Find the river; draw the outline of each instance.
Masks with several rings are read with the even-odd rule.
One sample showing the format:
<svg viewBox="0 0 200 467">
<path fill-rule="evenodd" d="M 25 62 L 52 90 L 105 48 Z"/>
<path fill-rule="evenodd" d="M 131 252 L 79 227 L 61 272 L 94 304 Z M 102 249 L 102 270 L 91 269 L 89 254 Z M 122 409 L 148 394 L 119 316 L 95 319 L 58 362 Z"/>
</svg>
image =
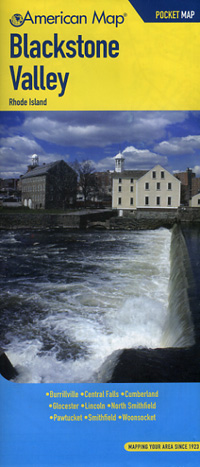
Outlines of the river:
<svg viewBox="0 0 200 467">
<path fill-rule="evenodd" d="M 185 326 L 185 317 L 178 322 L 178 335 L 173 326 L 180 312 L 169 308 L 171 290 L 172 256 L 172 231 L 162 228 L 157 230 L 120 232 L 114 231 L 98 231 L 38 230 L 29 231 L 25 230 L 2 231 L 0 239 L 0 256 L 2 265 L 0 274 L 1 296 L 1 345 L 18 372 L 16 382 L 27 383 L 66 383 L 93 382 L 97 380 L 98 371 L 107 357 L 115 351 L 125 348 L 156 348 L 192 346 L 196 337 L 187 296 L 183 299 L 186 303 L 187 326 Z M 189 266 L 195 279 L 195 291 L 191 295 L 192 306 L 198 310 L 200 300 L 197 273 L 199 269 L 199 228 L 193 229 L 187 228 L 184 233 L 191 261 Z M 179 269 L 180 261 L 175 267 Z M 184 260 L 183 268 L 187 267 Z"/>
</svg>

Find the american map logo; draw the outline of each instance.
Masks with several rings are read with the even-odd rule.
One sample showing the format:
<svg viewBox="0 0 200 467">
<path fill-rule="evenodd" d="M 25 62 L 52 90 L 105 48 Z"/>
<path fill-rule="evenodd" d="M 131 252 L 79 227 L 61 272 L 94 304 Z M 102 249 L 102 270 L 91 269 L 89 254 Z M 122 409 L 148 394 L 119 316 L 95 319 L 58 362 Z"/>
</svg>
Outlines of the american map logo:
<svg viewBox="0 0 200 467">
<path fill-rule="evenodd" d="M 18 14 L 15 14 L 11 17 L 10 22 L 14 27 L 18 27 L 22 26 L 22 25 L 24 21 L 24 17 L 23 19 L 22 15 L 17 13 Z"/>
</svg>

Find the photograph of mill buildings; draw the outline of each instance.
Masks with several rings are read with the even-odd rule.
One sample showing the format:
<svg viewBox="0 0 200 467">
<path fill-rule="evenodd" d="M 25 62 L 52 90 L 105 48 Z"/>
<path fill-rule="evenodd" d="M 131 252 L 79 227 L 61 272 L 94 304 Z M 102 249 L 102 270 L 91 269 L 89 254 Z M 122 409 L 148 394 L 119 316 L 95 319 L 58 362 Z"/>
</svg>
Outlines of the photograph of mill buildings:
<svg viewBox="0 0 200 467">
<path fill-rule="evenodd" d="M 119 211 L 120 216 L 131 214 L 134 210 L 155 209 L 160 210 L 177 209 L 181 206 L 200 207 L 200 178 L 190 169 L 172 174 L 161 166 L 157 165 L 148 170 L 125 170 L 125 158 L 122 151 L 113 157 L 114 170 L 103 172 L 96 172 L 89 160 L 77 165 L 79 172 L 62 160 L 40 165 L 39 158 L 35 153 L 32 157 L 32 162 L 28 167 L 27 172 L 18 179 L 0 179 L 1 193 L 0 200 L 2 206 L 12 207 L 23 206 L 32 209 L 45 209 L 74 208 L 83 206 L 94 207 L 108 207 Z"/>
<path fill-rule="evenodd" d="M 0 204 L 5 207 L 8 203 L 14 207 L 20 206 L 34 210 L 90 208 L 107 208 L 116 210 L 120 217 L 132 214 L 136 211 L 159 210 L 173 210 L 182 207 L 198 208 L 200 204 L 199 198 L 200 186 L 200 167 L 199 160 L 200 146 L 199 123 L 200 117 L 199 112 L 183 111 L 145 111 L 72 112 L 14 112 L 1 112 L 2 137 L 1 142 Z"/>
<path fill-rule="evenodd" d="M 18 382 L 81 382 L 86 380 L 91 382 L 154 381 L 199 381 L 199 260 L 200 176 L 199 154 L 200 148 L 199 124 L 200 112 L 61 112 L 4 112 L 2 116 L 0 202 L 1 253 L 4 264 L 1 271 L 2 309 L 1 362 L 8 356 L 15 370 L 8 378 L 13 378 Z M 186 279 L 186 274 L 190 269 L 185 262 L 189 254 L 194 273 L 195 287 L 187 299 L 192 277 Z M 188 253 L 181 230 L 186 234 Z M 108 372 L 107 358 L 113 367 Z"/>
</svg>

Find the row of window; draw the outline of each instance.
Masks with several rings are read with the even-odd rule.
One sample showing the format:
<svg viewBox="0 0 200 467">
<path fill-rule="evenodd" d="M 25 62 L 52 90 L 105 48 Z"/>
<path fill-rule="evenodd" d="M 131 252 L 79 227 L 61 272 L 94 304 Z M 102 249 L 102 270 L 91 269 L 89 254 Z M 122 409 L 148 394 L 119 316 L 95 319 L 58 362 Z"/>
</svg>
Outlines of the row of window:
<svg viewBox="0 0 200 467">
<path fill-rule="evenodd" d="M 122 178 L 119 178 L 118 181 L 119 184 L 123 183 L 122 182 Z M 134 178 L 131 178 L 130 181 L 131 184 L 135 183 L 134 182 Z"/>
<path fill-rule="evenodd" d="M 26 208 L 27 206 L 32 209 L 33 208 L 37 208 L 35 209 L 41 208 L 43 207 L 42 203 L 38 204 L 37 203 L 34 207 L 32 200 L 33 199 L 28 198 L 30 199 L 27 199 L 25 198 L 23 203 Z"/>
<path fill-rule="evenodd" d="M 155 179 L 157 178 L 157 175 L 156 171 L 152 171 L 152 178 Z M 160 173 L 160 178 L 163 179 L 165 178 L 165 173 L 166 172 L 162 171 Z"/>
<path fill-rule="evenodd" d="M 161 201 L 160 197 L 156 197 L 156 204 L 158 207 L 161 203 Z M 170 206 L 171 206 L 172 201 L 171 197 L 168 197 L 167 200 L 167 205 Z M 149 198 L 147 195 L 145 198 L 145 205 L 149 205 Z"/>
<path fill-rule="evenodd" d="M 45 186 L 44 184 L 42 185 L 28 185 L 27 187 L 23 187 L 24 191 L 28 192 L 43 191 L 45 190 Z"/>
<path fill-rule="evenodd" d="M 160 172 L 160 177 L 161 179 L 165 179 L 165 172 L 163 171 Z M 157 174 L 156 171 L 152 171 L 152 178 L 155 179 L 157 178 Z M 130 184 L 131 182 L 133 185 L 134 181 L 134 178 L 131 178 L 130 180 Z M 118 181 L 119 184 L 122 183 L 122 178 L 119 178 Z"/>
<path fill-rule="evenodd" d="M 43 195 L 37 194 L 39 195 L 36 194 L 34 195 L 30 195 L 31 197 L 31 201 L 42 201 L 43 199 Z"/>
<path fill-rule="evenodd" d="M 149 204 L 149 197 L 147 196 L 145 196 L 144 203 L 147 207 Z M 156 197 L 156 205 L 159 206 L 161 205 L 161 199 L 160 197 Z M 167 205 L 170 206 L 171 206 L 172 202 L 172 198 L 170 197 L 168 197 L 167 200 Z M 122 199 L 120 196 L 118 199 L 118 205 L 121 205 L 122 203 Z M 133 199 L 131 196 L 130 201 L 130 205 L 133 205 L 134 204 Z"/>
<path fill-rule="evenodd" d="M 161 189 L 161 185 L 160 182 L 157 182 L 156 185 L 156 190 L 160 190 Z M 172 184 L 170 181 L 167 185 L 167 189 L 170 190 L 172 190 Z M 149 190 L 150 189 L 149 184 L 149 182 L 146 182 L 145 185 L 145 190 Z M 122 192 L 122 187 L 120 184 L 118 187 L 118 192 Z M 133 192 L 134 191 L 134 187 L 132 186 L 130 186 L 130 192 Z"/>
<path fill-rule="evenodd" d="M 161 188 L 161 184 L 162 183 L 158 182 L 156 184 L 156 190 L 160 190 Z M 167 183 L 167 188 L 168 190 L 172 190 L 172 183 L 170 182 Z M 150 189 L 149 184 L 149 182 L 145 182 L 145 190 L 149 190 Z"/>
<path fill-rule="evenodd" d="M 122 192 L 122 186 L 118 186 L 118 192 Z M 130 186 L 130 192 L 133 192 L 134 191 L 134 187 L 132 186 Z"/>
<path fill-rule="evenodd" d="M 118 198 L 118 205 L 121 205 L 122 203 L 122 198 L 120 198 L 122 197 Z M 131 196 L 130 201 L 130 205 L 133 205 L 134 204 L 134 200 Z"/>
</svg>

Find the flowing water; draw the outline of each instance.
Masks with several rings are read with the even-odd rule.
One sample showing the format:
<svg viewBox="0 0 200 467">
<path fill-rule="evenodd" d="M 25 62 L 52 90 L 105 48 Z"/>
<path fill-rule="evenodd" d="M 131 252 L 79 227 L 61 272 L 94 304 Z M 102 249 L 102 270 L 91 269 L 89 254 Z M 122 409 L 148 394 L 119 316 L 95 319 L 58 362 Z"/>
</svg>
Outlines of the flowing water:
<svg viewBox="0 0 200 467">
<path fill-rule="evenodd" d="M 153 348 L 173 346 L 185 347 L 194 344 L 193 325 L 187 295 L 183 296 L 180 288 L 185 289 L 185 265 L 181 266 L 181 275 L 175 279 L 170 266 L 173 258 L 172 245 L 172 232 L 163 228 L 158 230 L 137 232 L 95 231 L 74 232 L 63 230 L 1 232 L 0 242 L 1 274 L 1 345 L 18 371 L 17 382 L 49 383 L 56 382 L 69 383 L 94 382 L 100 366 L 111 353 L 122 348 L 142 347 Z M 170 305 L 170 294 L 175 294 L 178 290 L 177 301 L 184 300 L 184 310 L 182 314 Z M 176 291 L 172 290 L 176 279 Z"/>
</svg>

